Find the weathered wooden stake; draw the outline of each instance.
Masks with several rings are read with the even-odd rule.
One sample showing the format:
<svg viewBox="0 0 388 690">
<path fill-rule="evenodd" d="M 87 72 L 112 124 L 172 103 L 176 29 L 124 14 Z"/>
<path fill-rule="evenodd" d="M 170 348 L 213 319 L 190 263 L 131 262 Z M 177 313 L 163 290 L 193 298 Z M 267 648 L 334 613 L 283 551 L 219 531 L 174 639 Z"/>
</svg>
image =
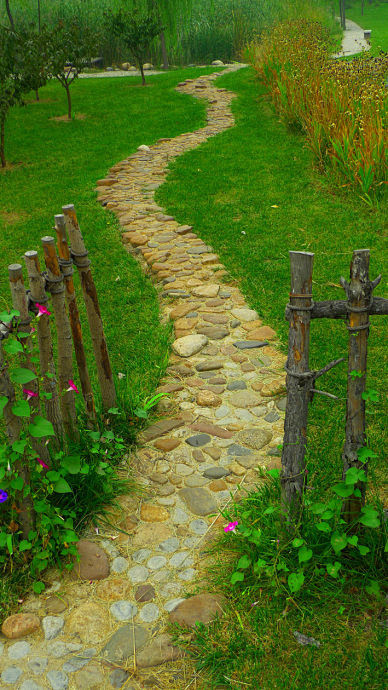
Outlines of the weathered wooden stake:
<svg viewBox="0 0 388 690">
<path fill-rule="evenodd" d="M 80 274 L 81 283 L 86 306 L 88 320 L 95 356 L 103 405 L 105 411 L 116 405 L 116 395 L 111 366 L 107 347 L 96 289 L 90 267 L 90 262 L 73 205 L 67 205 L 61 208 L 65 216 L 66 226 L 69 234 L 71 247 L 71 256 Z"/>
<path fill-rule="evenodd" d="M 21 432 L 22 424 L 21 418 L 14 415 L 12 411 L 12 407 L 16 400 L 15 391 L 10 379 L 8 372 L 8 368 L 4 358 L 2 346 L 2 341 L 0 338 L 0 395 L 8 397 L 8 402 L 3 410 L 7 435 L 10 445 L 18 440 Z M 31 496 L 27 496 L 23 498 L 23 492 L 18 492 L 16 497 L 18 514 L 17 519 L 20 524 L 24 540 L 27 539 L 30 531 L 34 529 L 34 511 Z M 22 477 L 24 485 L 29 486 L 29 468 L 23 457 L 16 465 L 17 473 Z"/>
<path fill-rule="evenodd" d="M 65 218 L 63 214 L 55 215 L 55 226 L 57 237 L 57 243 L 59 258 L 59 264 L 64 277 L 65 290 L 65 294 L 68 307 L 70 321 L 76 358 L 83 395 L 85 402 L 87 414 L 90 419 L 95 419 L 95 408 L 92 388 L 89 375 L 83 341 L 81 325 L 73 278 L 73 263 L 70 256 L 70 252 L 67 238 Z"/>
<path fill-rule="evenodd" d="M 70 324 L 66 308 L 64 283 L 55 249 L 54 237 L 46 236 L 41 239 L 42 243 L 47 271 L 47 287 L 51 294 L 57 333 L 58 355 L 58 372 L 61 408 L 65 431 L 68 436 L 78 438 L 74 392 L 69 390 L 69 381 L 73 379 L 72 338 Z"/>
<path fill-rule="evenodd" d="M 40 367 L 40 371 L 43 378 L 43 387 L 45 392 L 51 395 L 51 399 L 45 401 L 45 406 L 46 416 L 53 425 L 56 436 L 50 441 L 54 446 L 59 447 L 64 434 L 64 430 L 57 386 L 56 373 L 53 352 L 53 347 L 51 330 L 50 325 L 50 316 L 47 314 L 42 314 L 37 321 L 37 332 L 39 347 Z M 25 252 L 24 256 L 29 279 L 30 293 L 32 301 L 39 304 L 45 305 L 48 299 L 45 290 L 45 279 L 41 276 L 38 254 L 35 250 Z M 50 376 L 46 376 L 47 372 Z"/>
<path fill-rule="evenodd" d="M 344 479 L 348 469 L 352 467 L 362 468 L 367 472 L 367 463 L 362 463 L 358 458 L 357 451 L 366 445 L 365 424 L 365 401 L 361 395 L 365 392 L 367 364 L 367 344 L 370 324 L 369 317 L 373 289 L 379 283 L 381 276 L 371 283 L 369 276 L 369 264 L 370 254 L 369 249 L 354 250 L 350 270 L 350 284 L 342 277 L 341 282 L 347 296 L 349 343 L 346 419 L 346 438 L 343 453 L 343 473 Z M 354 486 L 361 492 L 361 497 L 352 496 L 344 501 L 343 512 L 344 519 L 349 523 L 357 519 L 365 500 L 365 492 L 366 486 L 364 482 L 359 482 Z M 358 372 L 360 376 L 354 376 L 351 372 Z"/>
<path fill-rule="evenodd" d="M 28 302 L 23 278 L 22 267 L 20 264 L 11 264 L 8 268 L 13 307 L 20 312 L 20 316 L 18 322 L 17 331 L 22 332 L 29 333 L 31 329 L 30 323 L 31 319 L 28 309 Z M 25 351 L 22 357 L 21 365 L 32 371 L 37 376 L 36 368 L 32 361 L 33 351 L 33 342 L 31 337 L 23 339 Z M 32 415 L 40 414 L 39 382 L 37 377 L 25 387 L 37 395 L 29 400 Z M 40 458 L 48 465 L 50 461 L 50 455 L 47 447 L 44 442 L 36 438 L 32 438 L 32 446 Z"/>
<path fill-rule="evenodd" d="M 291 312 L 289 331 L 288 357 L 286 366 L 287 378 L 287 403 L 285 419 L 281 479 L 283 509 L 288 523 L 296 524 L 300 515 L 303 492 L 306 480 L 305 473 L 305 457 L 307 438 L 308 405 L 313 381 L 313 376 L 309 369 L 309 348 L 310 314 L 312 303 L 312 275 L 314 254 L 303 252 L 294 252 L 290 251 L 291 275 L 290 307 Z"/>
</svg>

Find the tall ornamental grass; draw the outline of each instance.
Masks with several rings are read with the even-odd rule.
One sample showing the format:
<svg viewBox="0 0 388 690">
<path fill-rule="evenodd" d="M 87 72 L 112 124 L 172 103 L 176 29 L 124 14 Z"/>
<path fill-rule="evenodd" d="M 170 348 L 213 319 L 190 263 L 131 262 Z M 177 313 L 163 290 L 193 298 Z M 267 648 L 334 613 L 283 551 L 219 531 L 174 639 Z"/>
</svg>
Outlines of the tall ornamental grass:
<svg viewBox="0 0 388 690">
<path fill-rule="evenodd" d="M 299 19 L 279 24 L 259 42 L 250 44 L 246 52 L 259 77 L 265 84 L 277 111 L 290 127 L 299 129 L 306 134 L 308 144 L 320 169 L 328 173 L 336 185 L 357 190 L 369 205 L 382 191 L 387 179 L 387 103 L 388 91 L 385 81 L 388 70 L 388 54 L 384 53 L 377 57 L 371 57 L 366 53 L 350 61 L 335 60 L 331 57 L 332 43 L 328 30 L 319 23 L 303 19 Z"/>
</svg>

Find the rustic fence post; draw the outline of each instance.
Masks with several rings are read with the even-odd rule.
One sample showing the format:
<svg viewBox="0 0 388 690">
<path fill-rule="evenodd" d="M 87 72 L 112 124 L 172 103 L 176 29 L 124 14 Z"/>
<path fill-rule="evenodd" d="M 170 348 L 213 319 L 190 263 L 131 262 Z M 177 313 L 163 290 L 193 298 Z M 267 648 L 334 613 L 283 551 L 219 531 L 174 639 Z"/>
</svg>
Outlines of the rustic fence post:
<svg viewBox="0 0 388 690">
<path fill-rule="evenodd" d="M 53 347 L 51 330 L 50 325 L 50 316 L 47 314 L 42 314 L 37 321 L 37 331 L 39 347 L 40 367 L 41 376 L 43 377 L 43 387 L 45 392 L 51 395 L 51 399 L 45 400 L 45 406 L 46 416 L 53 425 L 55 432 L 55 436 L 51 442 L 58 448 L 60 444 L 60 440 L 64 437 L 64 431 L 57 387 L 56 373 L 53 355 Z M 45 290 L 45 278 L 41 275 L 38 254 L 35 250 L 25 252 L 24 256 L 29 280 L 30 292 L 31 298 L 34 303 L 45 305 L 48 300 Z"/>
<path fill-rule="evenodd" d="M 68 308 L 76 359 L 78 368 L 82 391 L 88 416 L 91 419 L 95 419 L 95 411 L 93 393 L 89 375 L 83 341 L 81 325 L 73 278 L 73 263 L 70 256 L 69 246 L 67 240 L 65 217 L 61 214 L 55 216 L 55 226 L 57 237 L 57 243 L 59 258 L 59 264 L 64 277 L 65 292 Z"/>
<path fill-rule="evenodd" d="M 58 353 L 58 374 L 62 414 L 65 431 L 70 437 L 78 437 L 74 392 L 69 389 L 69 381 L 73 379 L 72 340 L 71 330 L 65 302 L 65 290 L 63 282 L 63 276 L 60 270 L 55 248 L 54 237 L 46 236 L 41 239 L 42 243 L 47 271 L 47 288 L 51 294 L 57 333 Z"/>
<path fill-rule="evenodd" d="M 4 358 L 1 337 L 0 340 L 0 394 L 8 398 L 8 401 L 3 410 L 7 435 L 10 445 L 19 439 L 22 426 L 21 418 L 14 415 L 11 408 L 16 401 L 15 391 L 10 379 L 8 372 L 8 368 Z M 30 531 L 34 529 L 34 512 L 31 495 L 23 497 L 23 492 L 17 492 L 16 498 L 18 509 L 18 519 L 22 530 L 23 538 L 27 539 Z M 24 457 L 21 457 L 20 461 L 17 462 L 16 467 L 18 474 L 23 480 L 25 486 L 29 485 L 29 469 Z"/>
<path fill-rule="evenodd" d="M 373 298 L 372 293 L 375 286 L 380 282 L 381 276 L 371 283 L 369 276 L 369 264 L 370 254 L 369 249 L 354 250 L 350 270 L 350 284 L 341 276 L 341 283 L 347 295 L 347 300 L 349 343 L 346 418 L 346 438 L 343 453 L 343 478 L 350 467 L 362 468 L 367 472 L 367 463 L 362 463 L 358 457 L 358 450 L 366 445 L 365 424 L 365 401 L 362 396 L 365 391 L 367 364 L 367 345 L 370 325 L 369 314 Z M 344 520 L 349 523 L 357 519 L 365 500 L 366 482 L 358 482 L 354 487 L 360 491 L 360 497 L 352 496 L 344 500 L 343 511 Z M 358 376 L 352 375 L 352 372 L 357 372 Z"/>
<path fill-rule="evenodd" d="M 11 264 L 8 268 L 13 307 L 21 313 L 18 321 L 17 330 L 21 332 L 30 332 L 31 328 L 30 324 L 31 318 L 28 308 L 28 301 L 22 273 L 22 266 L 19 264 Z M 32 415 L 40 413 L 39 384 L 38 377 L 28 384 L 28 388 L 35 394 L 29 401 Z M 22 365 L 29 369 L 36 375 L 36 369 L 32 361 L 32 354 L 33 342 L 30 336 L 24 339 L 24 346 L 25 350 L 22 361 Z M 47 446 L 37 438 L 32 438 L 32 444 L 34 449 L 42 460 L 48 465 L 50 461 L 50 455 Z"/>
<path fill-rule="evenodd" d="M 88 320 L 95 356 L 102 399 L 103 406 L 106 411 L 116 405 L 116 394 L 110 361 L 106 343 L 97 293 L 90 267 L 90 261 L 78 223 L 74 207 L 72 204 L 62 207 L 71 244 L 71 256 L 80 274 L 81 283 L 86 306 Z"/>
<path fill-rule="evenodd" d="M 309 370 L 309 351 L 310 313 L 312 306 L 312 278 L 314 254 L 305 252 L 294 252 L 290 251 L 291 287 L 289 308 L 291 312 L 289 330 L 288 358 L 286 366 L 287 378 L 287 403 L 284 430 L 284 439 L 282 453 L 282 461 L 281 482 L 283 507 L 288 523 L 294 523 L 298 520 L 301 509 L 301 504 L 305 483 L 305 457 L 307 438 L 308 405 L 313 381 L 312 374 Z"/>
</svg>

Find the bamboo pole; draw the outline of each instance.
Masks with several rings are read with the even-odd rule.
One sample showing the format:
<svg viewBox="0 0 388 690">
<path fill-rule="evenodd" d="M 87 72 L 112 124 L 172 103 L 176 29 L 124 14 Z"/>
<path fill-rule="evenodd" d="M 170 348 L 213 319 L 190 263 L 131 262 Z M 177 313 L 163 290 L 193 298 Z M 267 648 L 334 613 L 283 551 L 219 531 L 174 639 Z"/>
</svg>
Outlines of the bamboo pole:
<svg viewBox="0 0 388 690">
<path fill-rule="evenodd" d="M 45 406 L 46 416 L 53 425 L 55 432 L 55 436 L 51 441 L 56 447 L 60 447 L 60 442 L 64 435 L 64 430 L 57 386 L 56 372 L 53 354 L 53 347 L 51 330 L 50 325 L 50 316 L 47 314 L 42 314 L 37 321 L 37 333 L 39 346 L 40 372 L 43 379 L 43 387 L 45 392 L 52 397 L 45 401 Z M 30 293 L 32 302 L 44 305 L 48 300 L 45 290 L 45 278 L 41 275 L 38 254 L 35 250 L 25 252 L 24 256 L 29 279 Z"/>
<path fill-rule="evenodd" d="M 52 301 L 57 333 L 58 361 L 58 374 L 61 406 L 63 422 L 65 431 L 68 436 L 78 438 L 74 391 L 68 390 L 70 382 L 73 378 L 72 339 L 70 324 L 66 309 L 64 282 L 56 254 L 54 237 L 46 236 L 41 239 L 44 252 L 45 263 L 47 270 L 47 286 L 52 296 Z"/>
<path fill-rule="evenodd" d="M 97 293 L 90 267 L 90 261 L 78 223 L 73 204 L 62 207 L 71 244 L 71 256 L 79 272 L 86 307 L 89 326 L 94 350 L 103 406 L 106 411 L 116 405 L 116 395 L 112 372 L 103 326 Z"/>
<path fill-rule="evenodd" d="M 13 307 L 20 312 L 17 329 L 20 332 L 30 332 L 31 328 L 30 324 L 31 320 L 28 309 L 28 301 L 23 278 L 22 267 L 20 264 L 11 264 L 8 268 Z M 21 356 L 23 365 L 37 375 L 36 368 L 32 361 L 33 351 L 33 342 L 30 336 L 24 339 L 24 352 Z M 38 378 L 36 378 L 28 384 L 28 389 L 35 394 L 29 401 L 32 416 L 40 413 L 39 384 Z M 48 465 L 50 461 L 50 455 L 46 444 L 37 438 L 32 438 L 32 446 L 40 458 Z"/>
<path fill-rule="evenodd" d="M 57 245 L 59 257 L 59 265 L 64 277 L 65 293 L 73 339 L 75 353 L 83 396 L 85 401 L 86 409 L 89 418 L 95 420 L 95 410 L 93 393 L 89 375 L 82 335 L 82 331 L 74 284 L 73 277 L 73 263 L 70 256 L 70 252 L 67 238 L 65 218 L 63 214 L 55 215 L 55 226 L 57 237 Z"/>
<path fill-rule="evenodd" d="M 354 250 L 350 270 L 350 284 L 342 277 L 341 282 L 347 296 L 349 343 L 346 416 L 346 438 L 343 453 L 343 478 L 350 467 L 362 468 L 367 473 L 367 463 L 362 463 L 358 458 L 357 451 L 366 445 L 365 422 L 365 401 L 361 395 L 365 392 L 366 382 L 367 360 L 367 347 L 370 324 L 369 319 L 369 312 L 374 287 L 379 283 L 381 276 L 371 283 L 369 276 L 369 266 L 370 254 L 369 249 Z M 357 519 L 364 503 L 366 486 L 365 482 L 358 482 L 354 487 L 360 491 L 360 497 L 351 496 L 343 502 L 343 518 L 349 523 Z M 359 377 L 351 374 L 355 371 L 359 372 Z"/>
<path fill-rule="evenodd" d="M 305 485 L 305 456 L 307 440 L 307 429 L 308 405 L 314 380 L 313 373 L 309 371 L 309 348 L 310 314 L 312 303 L 312 275 L 314 254 L 302 252 L 290 252 L 291 278 L 290 306 L 291 312 L 289 331 L 288 357 L 286 366 L 287 378 L 287 401 L 284 430 L 284 440 L 282 454 L 282 465 L 281 478 L 282 500 L 286 520 L 289 525 L 296 524 L 300 516 L 303 492 Z"/>
</svg>

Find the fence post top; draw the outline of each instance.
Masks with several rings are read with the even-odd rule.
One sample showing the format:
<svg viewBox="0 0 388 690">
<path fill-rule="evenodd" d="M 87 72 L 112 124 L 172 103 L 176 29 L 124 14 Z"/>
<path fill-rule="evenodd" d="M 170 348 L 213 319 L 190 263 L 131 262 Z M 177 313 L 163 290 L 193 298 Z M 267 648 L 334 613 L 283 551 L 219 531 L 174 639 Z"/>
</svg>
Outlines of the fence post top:
<svg viewBox="0 0 388 690">
<path fill-rule="evenodd" d="M 304 256 L 313 257 L 315 256 L 315 254 L 310 252 L 296 251 L 289 251 L 290 258 L 294 255 L 300 255 Z"/>
<path fill-rule="evenodd" d="M 25 252 L 24 256 L 27 258 L 35 258 L 38 254 L 39 253 L 35 250 L 29 250 Z"/>
<path fill-rule="evenodd" d="M 22 265 L 18 263 L 13 263 L 8 266 L 9 273 L 10 277 L 16 278 L 22 275 Z"/>
<path fill-rule="evenodd" d="M 41 240 L 43 245 L 54 244 L 54 238 L 51 236 L 45 236 L 41 238 Z"/>
<path fill-rule="evenodd" d="M 74 211 L 74 204 L 68 204 L 63 206 L 62 205 L 62 210 L 64 214 L 69 211 Z"/>
</svg>

